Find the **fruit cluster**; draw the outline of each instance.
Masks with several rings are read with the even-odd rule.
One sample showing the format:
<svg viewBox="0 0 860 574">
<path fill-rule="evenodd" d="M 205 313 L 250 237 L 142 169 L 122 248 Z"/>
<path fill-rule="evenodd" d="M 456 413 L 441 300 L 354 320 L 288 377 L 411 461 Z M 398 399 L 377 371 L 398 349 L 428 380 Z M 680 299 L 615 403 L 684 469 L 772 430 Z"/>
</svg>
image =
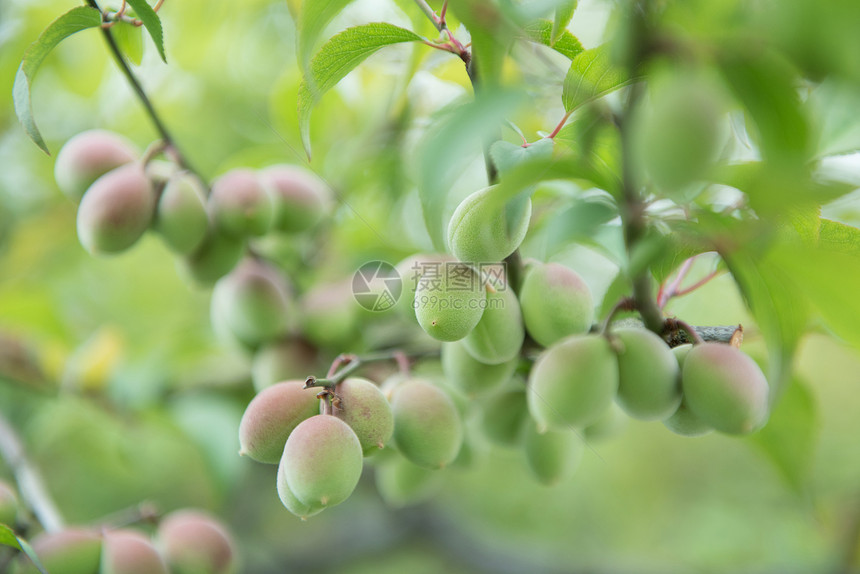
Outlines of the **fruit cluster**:
<svg viewBox="0 0 860 574">
<path fill-rule="evenodd" d="M 151 229 L 161 236 L 168 247 L 182 258 L 183 266 L 188 275 L 201 284 L 211 284 L 234 268 L 244 253 L 246 240 L 272 232 L 288 234 L 307 230 L 322 218 L 328 207 L 330 192 L 326 185 L 310 172 L 296 166 L 276 165 L 260 170 L 234 169 L 223 174 L 212 183 L 211 192 L 199 177 L 171 162 L 139 158 L 134 146 L 116 133 L 99 130 L 91 130 L 74 136 L 60 150 L 55 165 L 55 178 L 60 189 L 73 200 L 80 202 L 77 217 L 78 236 L 83 246 L 92 254 L 109 254 L 121 252 L 134 245 L 147 230 Z"/>
<path fill-rule="evenodd" d="M 153 538 L 140 530 L 128 528 L 100 529 L 85 527 L 69 527 L 57 532 L 43 532 L 33 539 L 31 545 L 42 565 L 53 574 L 235 574 L 239 571 L 238 558 L 232 536 L 220 521 L 204 511 L 192 509 L 180 509 L 163 517 Z M 37 574 L 38 570 L 28 558 L 22 555 L 13 563 L 12 574 Z"/>
</svg>

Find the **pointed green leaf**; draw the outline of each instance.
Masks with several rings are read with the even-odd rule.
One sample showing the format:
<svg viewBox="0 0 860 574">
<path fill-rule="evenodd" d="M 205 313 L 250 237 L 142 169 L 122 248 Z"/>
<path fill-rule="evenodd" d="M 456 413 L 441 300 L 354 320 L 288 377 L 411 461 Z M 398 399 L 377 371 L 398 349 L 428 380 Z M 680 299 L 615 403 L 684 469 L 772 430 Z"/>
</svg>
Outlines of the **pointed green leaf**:
<svg viewBox="0 0 860 574">
<path fill-rule="evenodd" d="M 562 100 L 566 112 L 571 112 L 584 104 L 601 97 L 630 83 L 630 79 L 621 68 L 614 66 L 610 60 L 609 47 L 605 44 L 595 48 L 584 51 L 574 58 L 564 81 Z"/>
<path fill-rule="evenodd" d="M 43 565 L 42 565 L 33 549 L 23 538 L 19 538 L 10 527 L 4 524 L 0 524 L 0 544 L 9 547 L 20 550 L 28 557 L 41 574 L 49 574 Z"/>
<path fill-rule="evenodd" d="M 36 41 L 28 47 L 16 75 L 13 90 L 13 96 L 16 115 L 30 138 L 45 152 L 49 152 L 34 120 L 30 98 L 31 85 L 40 65 L 51 51 L 55 47 L 65 38 L 84 29 L 100 26 L 102 19 L 99 11 L 91 7 L 79 6 L 61 16 L 49 25 Z"/>
<path fill-rule="evenodd" d="M 325 28 L 335 16 L 349 4 L 352 0 L 305 0 L 301 2 L 297 23 L 297 56 L 300 67 L 305 70 L 310 60 L 313 49 Z"/>
<path fill-rule="evenodd" d="M 567 30 L 568 25 L 572 19 L 579 0 L 567 0 L 556 8 L 554 18 L 551 36 L 551 45 L 554 46 Z"/>
<path fill-rule="evenodd" d="M 135 65 L 139 66 L 142 60 L 143 50 L 143 40 L 141 28 L 127 22 L 118 22 L 111 30 L 118 47 L 123 54 Z"/>
<path fill-rule="evenodd" d="M 550 47 L 568 58 L 572 60 L 585 50 L 584 49 L 578 39 L 572 34 L 563 29 L 557 38 L 553 39 L 553 23 L 547 20 L 539 20 L 528 25 L 525 30 L 527 38 L 531 41 L 537 43 Z"/>
<path fill-rule="evenodd" d="M 384 46 L 405 42 L 420 41 L 421 37 L 411 31 L 386 23 L 371 23 L 350 28 L 332 37 L 313 58 L 308 75 L 299 87 L 298 102 L 299 125 L 306 152 L 310 157 L 310 117 L 313 107 L 322 95 L 333 87 L 344 77 L 368 57 Z"/>
<path fill-rule="evenodd" d="M 793 377 L 781 398 L 775 405 L 767 425 L 760 431 L 748 438 L 749 442 L 763 451 L 790 486 L 799 494 L 803 494 L 809 484 L 818 436 L 819 425 L 818 414 L 814 398 L 807 386 L 798 379 Z"/>
<path fill-rule="evenodd" d="M 138 19 L 140 19 L 153 41 L 162 60 L 166 63 L 166 57 L 164 49 L 163 32 L 161 21 L 157 14 L 149 4 L 144 0 L 128 0 L 128 2 L 134 10 Z"/>
</svg>

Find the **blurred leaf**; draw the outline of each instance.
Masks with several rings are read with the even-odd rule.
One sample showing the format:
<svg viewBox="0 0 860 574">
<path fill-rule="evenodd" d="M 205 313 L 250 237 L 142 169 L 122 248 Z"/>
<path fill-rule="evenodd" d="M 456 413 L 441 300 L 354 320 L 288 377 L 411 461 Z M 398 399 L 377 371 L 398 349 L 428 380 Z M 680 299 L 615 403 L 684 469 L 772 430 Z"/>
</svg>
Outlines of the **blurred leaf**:
<svg viewBox="0 0 860 574">
<path fill-rule="evenodd" d="M 34 551 L 27 541 L 22 538 L 19 538 L 9 526 L 0 523 L 0 545 L 4 545 L 16 549 L 21 550 L 30 560 L 35 566 L 41 574 L 49 574 L 43 565 L 42 565 Z"/>
<path fill-rule="evenodd" d="M 565 208 L 560 209 L 548 223 L 547 232 L 547 243 L 551 251 L 555 245 L 561 246 L 573 243 L 584 243 L 593 244 L 602 225 L 615 218 L 618 214 L 617 205 L 607 194 L 596 193 L 590 195 L 576 198 Z M 615 254 L 610 257 L 615 260 Z"/>
<path fill-rule="evenodd" d="M 671 232 L 666 238 L 663 249 L 650 264 L 651 272 L 659 284 L 663 282 L 688 259 L 696 255 L 713 250 L 703 242 L 694 242 L 688 234 L 682 234 Z"/>
<path fill-rule="evenodd" d="M 818 413 L 813 395 L 806 385 L 794 376 L 776 404 L 766 426 L 760 431 L 748 438 L 749 442 L 763 451 L 788 483 L 798 493 L 803 493 L 808 485 L 814 460 L 819 428 Z"/>
<path fill-rule="evenodd" d="M 35 123 L 30 98 L 30 90 L 35 75 L 44 59 L 62 40 L 75 33 L 85 29 L 100 26 L 102 18 L 100 12 L 94 8 L 86 6 L 79 6 L 71 10 L 52 22 L 42 33 L 38 39 L 28 47 L 16 75 L 13 88 L 14 107 L 18 118 L 28 135 L 45 153 L 50 153 Z"/>
<path fill-rule="evenodd" d="M 490 148 L 490 155 L 496 167 L 500 174 L 510 170 L 511 169 L 530 159 L 539 158 L 547 158 L 551 157 L 553 148 L 553 140 L 544 138 L 526 147 L 501 140 L 492 144 Z"/>
<path fill-rule="evenodd" d="M 446 222 L 444 218 L 448 194 L 455 181 L 481 147 L 482 142 L 498 132 L 498 127 L 507 115 L 513 111 L 521 100 L 518 95 L 510 92 L 499 91 L 485 94 L 481 99 L 455 108 L 446 118 L 436 120 L 433 128 L 428 132 L 419 148 L 419 194 L 426 226 L 435 248 L 445 251 L 444 233 Z M 503 203 L 524 189 L 525 184 L 508 195 L 497 195 Z"/>
<path fill-rule="evenodd" d="M 630 83 L 630 79 L 626 75 L 622 69 L 613 65 L 610 59 L 610 51 L 608 45 L 604 44 L 596 48 L 584 51 L 574 58 L 564 81 L 562 100 L 566 112 L 570 113 L 584 104 L 601 97 Z"/>
<path fill-rule="evenodd" d="M 114 38 L 121 52 L 135 65 L 139 66 L 142 60 L 143 50 L 143 41 L 141 28 L 133 25 L 127 22 L 119 22 L 111 28 Z"/>
<path fill-rule="evenodd" d="M 848 253 L 856 256 L 860 255 L 860 229 L 838 222 L 826 219 L 821 219 L 818 236 L 818 244 L 821 248 L 833 251 Z"/>
<path fill-rule="evenodd" d="M 143 25 L 147 30 L 155 45 L 162 61 L 166 63 L 166 57 L 164 49 L 162 22 L 157 14 L 146 0 L 128 0 L 128 4 L 134 9 L 137 17 L 142 21 Z"/>
<path fill-rule="evenodd" d="M 550 47 L 571 60 L 584 51 L 584 49 L 579 41 L 574 35 L 564 29 L 557 38 L 553 36 L 553 23 L 546 20 L 539 20 L 528 25 L 525 30 L 528 38 L 532 41 Z"/>
<path fill-rule="evenodd" d="M 860 300 L 857 295 L 860 284 L 860 257 L 856 251 L 850 252 L 785 245 L 781 245 L 774 253 L 774 259 L 784 267 L 824 320 L 836 334 L 860 349 Z"/>
<path fill-rule="evenodd" d="M 811 115 L 817 119 L 818 129 L 816 151 L 816 157 L 845 154 L 860 150 L 860 117 L 855 113 L 857 94 L 856 89 L 853 85 L 841 84 L 835 81 L 825 81 L 814 90 L 804 105 L 810 110 Z"/>
<path fill-rule="evenodd" d="M 632 296 L 632 288 L 630 280 L 624 270 L 620 270 L 607 289 L 597 315 L 600 320 L 605 319 L 622 297 Z"/>
<path fill-rule="evenodd" d="M 502 3 L 485 0 L 454 0 L 449 5 L 449 12 L 453 12 L 469 32 L 471 42 L 472 60 L 468 68 L 470 77 L 477 94 L 482 88 L 489 93 L 502 88 L 501 77 L 505 59 L 518 29 L 500 7 Z"/>
<path fill-rule="evenodd" d="M 574 12 L 577 6 L 578 0 L 567 0 L 556 8 L 551 37 L 551 43 L 554 47 L 560 38 L 562 38 L 567 31 L 567 28 L 573 18 Z"/>
<path fill-rule="evenodd" d="M 301 0 L 297 24 L 297 55 L 299 64 L 302 69 L 307 68 L 311 53 L 320 35 L 331 20 L 345 7 L 349 4 L 352 0 Z M 295 2 L 288 1 L 288 5 L 291 9 L 295 7 Z"/>
<path fill-rule="evenodd" d="M 749 113 L 758 129 L 762 157 L 767 161 L 774 162 L 781 167 L 795 169 L 805 165 L 809 158 L 809 130 L 806 119 L 800 106 L 799 97 L 795 88 L 796 80 L 795 76 L 786 64 L 773 55 L 761 55 L 754 57 L 746 52 L 723 58 L 719 63 L 721 72 L 734 94 Z"/>
<path fill-rule="evenodd" d="M 400 43 L 421 40 L 419 36 L 408 30 L 386 23 L 372 23 L 350 28 L 332 37 L 314 57 L 310 65 L 309 73 L 299 87 L 298 104 L 299 121 L 302 140 L 309 157 L 311 148 L 309 130 L 311 110 L 322 95 L 333 87 L 345 76 L 368 57 L 384 46 Z"/>
<path fill-rule="evenodd" d="M 753 256 L 746 248 L 729 253 L 721 253 L 760 329 L 766 341 L 770 355 L 770 370 L 767 377 L 771 384 L 772 396 L 779 393 L 799 339 L 806 327 L 809 314 L 809 304 L 796 285 L 794 275 L 782 267 L 767 254 L 763 256 Z"/>
</svg>

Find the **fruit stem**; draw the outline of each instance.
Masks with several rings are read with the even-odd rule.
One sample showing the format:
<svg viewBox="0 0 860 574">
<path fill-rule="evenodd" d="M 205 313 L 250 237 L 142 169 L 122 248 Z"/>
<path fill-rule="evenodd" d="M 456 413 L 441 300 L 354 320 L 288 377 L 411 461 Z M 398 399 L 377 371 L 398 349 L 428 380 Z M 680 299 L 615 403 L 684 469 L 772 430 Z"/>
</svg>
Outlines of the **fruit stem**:
<svg viewBox="0 0 860 574">
<path fill-rule="evenodd" d="M 193 173 L 205 184 L 205 179 L 193 168 L 185 157 L 180 151 L 174 139 L 164 123 L 161 119 L 139 81 L 134 74 L 123 56 L 110 29 L 103 27 L 101 32 L 115 60 L 140 101 L 159 135 L 166 143 L 168 148 L 172 150 L 176 157 L 177 163 L 185 169 Z M 87 0 L 88 5 L 102 12 L 95 0 Z"/>
<path fill-rule="evenodd" d="M 396 361 L 402 369 L 403 361 L 426 357 L 435 357 L 439 355 L 439 351 L 421 351 L 409 353 L 395 348 L 395 350 L 383 351 L 362 356 L 352 355 L 340 355 L 332 365 L 337 370 L 324 378 L 319 378 L 311 376 L 306 379 L 304 388 L 323 387 L 331 389 L 360 368 L 370 363 L 385 361 Z M 338 366 L 344 363 L 345 358 L 350 359 L 343 367 Z"/>
<path fill-rule="evenodd" d="M 622 297 L 613 307 L 610 311 L 599 329 L 599 334 L 602 336 L 608 336 L 609 334 L 612 322 L 617 314 L 622 311 L 636 311 L 636 301 L 631 297 Z"/>
<path fill-rule="evenodd" d="M 14 473 L 20 494 L 46 532 L 58 532 L 64 529 L 64 520 L 59 510 L 45 487 L 43 480 L 38 470 L 27 457 L 21 440 L 15 430 L 4 416 L 0 413 L 0 455 Z"/>
</svg>

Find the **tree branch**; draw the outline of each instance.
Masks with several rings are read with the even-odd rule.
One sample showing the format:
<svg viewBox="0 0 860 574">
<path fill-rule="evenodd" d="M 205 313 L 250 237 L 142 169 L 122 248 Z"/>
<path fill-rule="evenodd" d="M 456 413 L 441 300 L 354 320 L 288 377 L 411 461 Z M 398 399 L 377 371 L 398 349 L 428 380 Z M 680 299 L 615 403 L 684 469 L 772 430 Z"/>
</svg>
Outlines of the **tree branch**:
<svg viewBox="0 0 860 574">
<path fill-rule="evenodd" d="M 183 168 L 193 173 L 205 184 L 205 180 L 198 171 L 194 169 L 177 145 L 175 140 L 158 114 L 141 84 L 132 71 L 119 48 L 110 29 L 103 27 L 101 32 L 112 54 L 114 59 L 140 101 L 159 135 L 169 147 L 179 165 Z M 102 11 L 95 0 L 87 0 L 88 4 L 97 10 Z"/>
<path fill-rule="evenodd" d="M 45 487 L 41 476 L 36 468 L 27 457 L 21 441 L 16 432 L 4 416 L 0 413 L 0 455 L 13 470 L 19 491 L 24 500 L 45 530 L 49 532 L 56 532 L 64 529 L 64 521 L 60 512 Z"/>
</svg>

